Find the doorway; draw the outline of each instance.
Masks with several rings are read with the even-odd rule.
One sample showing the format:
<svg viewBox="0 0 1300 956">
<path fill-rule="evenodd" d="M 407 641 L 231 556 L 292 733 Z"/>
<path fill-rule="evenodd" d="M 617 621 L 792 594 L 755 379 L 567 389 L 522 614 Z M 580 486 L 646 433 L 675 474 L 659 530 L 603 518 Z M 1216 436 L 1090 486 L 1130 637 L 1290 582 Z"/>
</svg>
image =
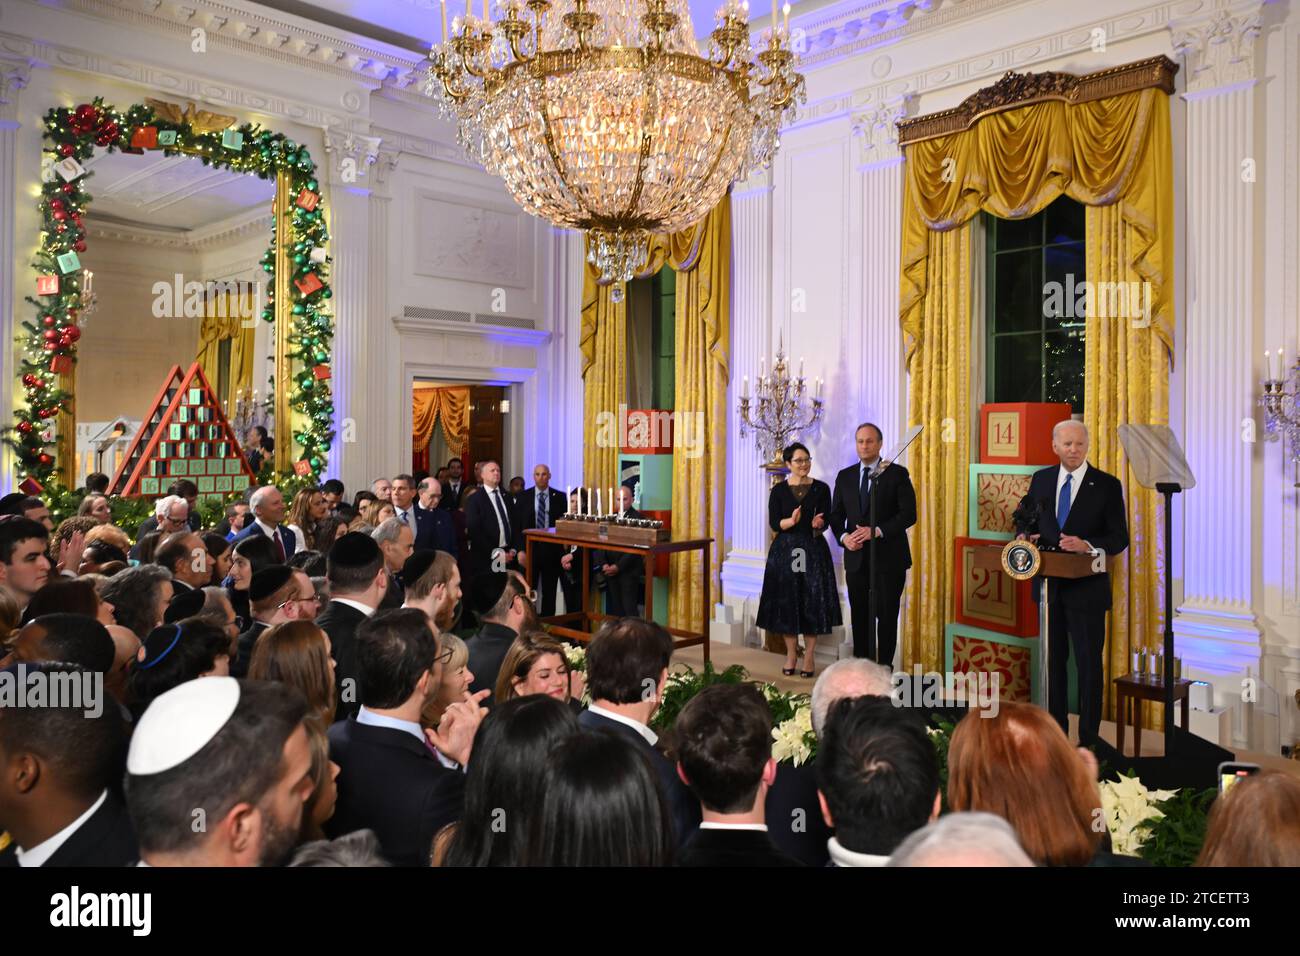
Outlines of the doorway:
<svg viewBox="0 0 1300 956">
<path fill-rule="evenodd" d="M 506 417 L 510 409 L 508 387 L 441 380 L 415 380 L 413 388 L 413 405 L 415 409 L 412 434 L 412 474 L 418 477 L 435 473 L 453 457 L 461 458 L 465 475 L 473 477 L 475 463 L 491 459 L 502 463 L 503 472 L 509 467 L 503 461 L 506 430 Z M 510 474 L 503 474 L 503 481 L 509 479 Z"/>
</svg>

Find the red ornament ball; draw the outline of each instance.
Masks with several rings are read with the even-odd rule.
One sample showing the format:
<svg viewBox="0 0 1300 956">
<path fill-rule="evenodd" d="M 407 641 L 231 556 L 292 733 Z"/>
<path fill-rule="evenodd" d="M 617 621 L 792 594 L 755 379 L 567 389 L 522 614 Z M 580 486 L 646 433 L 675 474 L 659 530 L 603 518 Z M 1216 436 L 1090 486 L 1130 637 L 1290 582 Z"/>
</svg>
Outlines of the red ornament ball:
<svg viewBox="0 0 1300 956">
<path fill-rule="evenodd" d="M 59 146 L 59 154 L 65 157 L 70 157 L 75 153 L 76 147 L 74 144 L 68 143 L 64 143 Z"/>
<path fill-rule="evenodd" d="M 51 328 L 43 333 L 44 339 L 48 342 L 54 341 L 60 336 L 60 332 Z"/>
<path fill-rule="evenodd" d="M 48 352 L 52 352 L 58 347 L 57 342 L 53 341 L 47 341 L 43 343 L 43 349 Z"/>
<path fill-rule="evenodd" d="M 22 421 L 18 423 L 17 428 L 20 433 L 27 434 L 31 432 L 33 426 L 31 422 L 27 421 Z"/>
<path fill-rule="evenodd" d="M 52 218 L 57 221 L 61 222 L 67 220 L 67 213 L 61 208 L 54 208 L 52 211 Z"/>
<path fill-rule="evenodd" d="M 75 343 L 81 336 L 81 331 L 79 327 L 75 325 L 69 325 L 63 332 L 63 337 L 67 339 L 70 343 Z"/>
<path fill-rule="evenodd" d="M 48 465 L 53 462 L 53 458 L 49 454 L 43 453 L 38 456 L 39 463 L 43 465 Z"/>
<path fill-rule="evenodd" d="M 86 251 L 87 246 L 84 240 L 79 240 L 75 242 L 73 247 L 76 252 L 80 253 Z"/>
<path fill-rule="evenodd" d="M 50 205 L 53 210 L 64 210 L 64 201 L 58 198 L 54 198 L 50 200 Z"/>
<path fill-rule="evenodd" d="M 54 315 L 47 314 L 42 317 L 43 324 L 47 327 L 52 327 L 57 321 Z"/>
<path fill-rule="evenodd" d="M 22 379 L 24 385 L 30 388 L 36 387 L 37 381 L 34 375 L 29 374 L 25 374 Z"/>
<path fill-rule="evenodd" d="M 63 223 L 58 223 L 56 226 L 56 232 L 61 234 L 67 232 L 67 225 Z"/>
<path fill-rule="evenodd" d="M 120 128 L 116 122 L 109 121 L 102 124 L 96 132 L 95 141 L 98 146 L 108 146 L 119 136 Z"/>
<path fill-rule="evenodd" d="M 74 130 L 80 133 L 84 133 L 94 129 L 100 118 L 98 109 L 92 104 L 82 104 L 76 108 L 69 123 Z"/>
<path fill-rule="evenodd" d="M 69 182 L 63 184 L 61 188 L 63 193 L 67 194 L 71 194 L 75 191 L 77 187 L 74 183 Z"/>
<path fill-rule="evenodd" d="M 43 419 L 46 419 L 56 414 L 55 410 L 47 408 L 43 408 L 38 411 L 38 416 Z"/>
</svg>

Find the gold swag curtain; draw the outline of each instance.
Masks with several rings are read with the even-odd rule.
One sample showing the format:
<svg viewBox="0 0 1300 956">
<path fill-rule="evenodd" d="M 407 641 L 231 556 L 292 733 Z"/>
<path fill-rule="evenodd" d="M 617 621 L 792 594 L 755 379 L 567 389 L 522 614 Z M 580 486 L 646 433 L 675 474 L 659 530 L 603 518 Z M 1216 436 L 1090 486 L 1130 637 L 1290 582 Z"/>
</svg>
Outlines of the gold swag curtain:
<svg viewBox="0 0 1300 956">
<path fill-rule="evenodd" d="M 208 379 L 216 388 L 220 378 L 220 343 L 230 339 L 229 373 L 226 379 L 227 389 L 218 399 L 229 401 L 242 390 L 245 394 L 251 393 L 255 344 L 256 320 L 251 293 L 238 294 L 227 291 L 205 299 L 205 312 L 200 327 L 196 358 Z"/>
<path fill-rule="evenodd" d="M 964 527 L 970 414 L 966 397 L 970 324 L 968 239 L 937 242 L 938 236 L 967 231 L 969 222 L 980 209 L 1010 220 L 1035 214 L 1063 193 L 1087 206 L 1087 278 L 1094 290 L 1114 288 L 1101 283 L 1147 283 L 1150 317 L 1119 315 L 1103 295 L 1090 295 L 1086 318 L 1085 417 L 1092 439 L 1089 460 L 1124 483 L 1131 543 L 1128 551 L 1111 566 L 1114 606 L 1110 619 L 1105 681 L 1108 713 L 1112 673 L 1126 672 L 1129 650 L 1153 642 L 1161 627 L 1159 510 L 1156 495 L 1131 482 L 1117 436 L 1118 424 L 1168 422 L 1168 380 L 1174 329 L 1172 161 L 1168 95 L 1150 88 L 1084 103 L 1045 102 L 986 116 L 969 130 L 907 145 L 901 257 L 900 315 L 909 372 L 909 420 L 928 426 L 916 475 L 921 512 L 914 538 L 914 566 L 904 630 L 904 666 L 920 661 L 928 670 L 939 668 L 943 628 L 952 615 L 954 529 Z M 942 426 L 951 419 L 947 444 Z"/>
<path fill-rule="evenodd" d="M 673 463 L 672 536 L 674 540 L 710 537 L 710 588 L 714 599 L 719 593 L 724 521 L 726 464 L 726 393 L 729 381 L 731 250 L 730 198 L 728 194 L 701 222 L 672 236 L 653 236 L 645 276 L 651 276 L 666 264 L 677 271 L 675 314 L 676 381 L 675 444 Z M 580 343 L 585 390 L 584 411 L 584 484 L 606 487 L 618 484 L 618 443 L 607 441 L 612 426 L 617 436 L 619 409 L 626 399 L 626 302 L 613 302 L 612 285 L 599 285 L 597 273 L 589 263 L 585 271 Z M 671 556 L 670 626 L 702 629 L 703 557 L 698 551 Z"/>
<path fill-rule="evenodd" d="M 418 455 L 428 447 L 435 424 L 440 418 L 444 437 L 449 448 L 454 449 L 457 455 L 465 455 L 469 425 L 469 387 L 441 387 L 419 388 L 413 390 L 413 452 Z"/>
</svg>

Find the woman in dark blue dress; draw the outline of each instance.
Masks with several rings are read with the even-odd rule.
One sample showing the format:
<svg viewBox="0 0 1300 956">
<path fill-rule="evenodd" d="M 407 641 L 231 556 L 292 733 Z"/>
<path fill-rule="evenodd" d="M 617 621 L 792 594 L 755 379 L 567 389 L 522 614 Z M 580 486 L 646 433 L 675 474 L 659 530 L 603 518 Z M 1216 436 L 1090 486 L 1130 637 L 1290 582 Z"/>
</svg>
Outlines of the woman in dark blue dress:
<svg viewBox="0 0 1300 956">
<path fill-rule="evenodd" d="M 805 652 L 800 677 L 814 677 L 816 637 L 828 633 L 843 622 L 831 553 L 824 537 L 827 514 L 831 508 L 831 491 L 828 484 L 810 477 L 811 457 L 805 445 L 795 442 L 783 450 L 783 459 L 791 469 L 787 480 L 774 485 L 769 497 L 769 523 L 776 536 L 770 545 L 756 625 L 783 638 L 788 652 L 782 674 L 793 675 L 797 663 L 798 635 L 804 635 Z"/>
</svg>

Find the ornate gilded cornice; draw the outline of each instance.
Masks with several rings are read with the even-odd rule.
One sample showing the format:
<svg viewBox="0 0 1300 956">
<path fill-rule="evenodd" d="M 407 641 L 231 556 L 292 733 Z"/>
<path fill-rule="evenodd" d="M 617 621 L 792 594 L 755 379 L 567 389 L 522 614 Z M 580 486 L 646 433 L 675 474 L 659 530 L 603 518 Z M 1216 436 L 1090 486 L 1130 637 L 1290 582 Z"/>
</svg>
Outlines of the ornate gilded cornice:
<svg viewBox="0 0 1300 956">
<path fill-rule="evenodd" d="M 969 129 L 983 117 L 994 113 L 1052 100 L 1075 104 L 1133 92 L 1152 87 L 1161 89 L 1167 94 L 1174 93 L 1174 78 L 1179 66 L 1167 57 L 1161 55 L 1081 76 L 1058 72 L 1026 73 L 1006 72 L 997 82 L 974 93 L 955 108 L 901 121 L 897 124 L 900 146 Z"/>
</svg>

